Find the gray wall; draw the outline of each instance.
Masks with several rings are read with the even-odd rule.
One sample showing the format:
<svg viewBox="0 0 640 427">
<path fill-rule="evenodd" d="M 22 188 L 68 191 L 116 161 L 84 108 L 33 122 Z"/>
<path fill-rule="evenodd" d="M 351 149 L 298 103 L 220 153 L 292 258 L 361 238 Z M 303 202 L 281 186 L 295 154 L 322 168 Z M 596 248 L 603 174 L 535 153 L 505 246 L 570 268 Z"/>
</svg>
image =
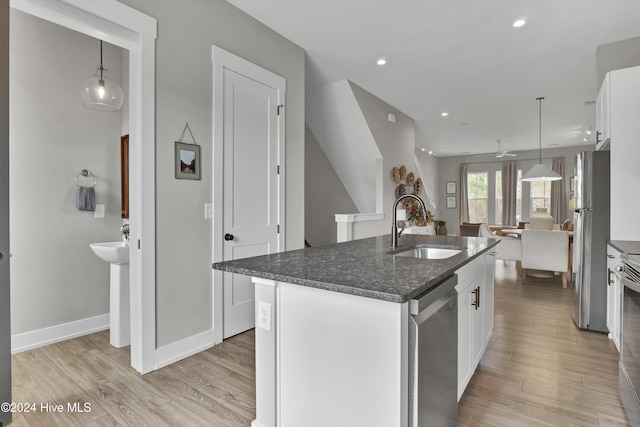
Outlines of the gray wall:
<svg viewBox="0 0 640 427">
<path fill-rule="evenodd" d="M 11 275 L 12 334 L 18 334 L 109 313 L 109 265 L 90 252 L 89 243 L 120 240 L 121 213 L 120 198 L 120 154 L 121 116 L 119 112 L 107 113 L 90 110 L 82 106 L 80 94 L 81 81 L 94 74 L 99 61 L 99 44 L 97 40 L 15 10 L 11 10 L 10 118 L 11 138 L 10 169 L 11 195 L 10 199 L 12 268 Z M 106 205 L 105 219 L 96 219 L 92 212 L 82 212 L 75 209 L 76 186 L 73 178 L 83 169 L 88 169 L 97 177 L 96 194 L 97 203 Z M 114 81 L 120 81 L 122 56 L 122 49 L 104 44 L 104 63 Z"/>
<path fill-rule="evenodd" d="M 446 221 L 448 232 L 452 234 L 459 234 L 459 228 L 458 213 L 460 204 L 459 199 L 460 190 L 459 175 L 460 163 L 469 163 L 469 171 L 494 171 L 501 170 L 502 162 L 498 159 L 484 157 L 480 158 L 472 156 L 454 156 L 450 157 L 438 157 L 440 188 L 437 219 Z M 568 195 L 569 193 L 569 177 L 573 175 L 575 164 L 575 157 L 579 152 L 593 150 L 595 146 L 577 146 L 575 147 L 542 149 L 543 162 L 551 164 L 551 158 L 565 156 L 565 172 L 567 179 L 563 180 Z M 523 174 L 538 162 L 538 150 L 516 152 L 519 156 L 508 159 L 516 160 L 523 170 Z M 455 181 L 457 185 L 456 202 L 457 200 L 457 209 L 446 209 L 446 201 L 445 186 L 447 181 Z M 524 220 L 528 220 L 529 212 L 523 209 L 522 215 Z M 490 192 L 492 187 L 490 179 Z M 527 182 L 522 184 L 526 186 Z M 569 200 L 567 197 L 567 205 Z"/>
<path fill-rule="evenodd" d="M 10 302 L 9 227 L 9 209 L 8 205 L 9 191 L 9 101 L 9 1 L 1 1 L 0 6 L 0 348 L 0 402 L 11 402 L 11 359 Z M 12 417 L 10 412 L 0 412 L 0 424 L 7 424 L 11 422 Z"/>
<path fill-rule="evenodd" d="M 305 237 L 312 246 L 319 246 L 337 242 L 337 229 L 334 214 L 339 213 L 356 213 L 357 209 L 331 164 L 309 128 L 306 126 L 305 148 Z"/>
<path fill-rule="evenodd" d="M 211 222 L 204 219 L 204 204 L 212 201 L 212 92 L 213 72 L 211 51 L 214 44 L 285 78 L 287 82 L 286 105 L 286 226 L 286 249 L 302 248 L 304 239 L 304 50 L 223 0 L 189 0 L 178 2 L 152 2 L 145 0 L 120 0 L 126 4 L 156 19 L 159 25 L 156 49 L 156 272 L 157 345 L 162 346 L 212 328 L 212 283 Z M 173 167 L 174 143 L 180 136 L 187 121 L 201 150 L 203 176 L 201 181 L 175 180 Z M 250 187 L 246 196 L 251 197 Z"/>
</svg>

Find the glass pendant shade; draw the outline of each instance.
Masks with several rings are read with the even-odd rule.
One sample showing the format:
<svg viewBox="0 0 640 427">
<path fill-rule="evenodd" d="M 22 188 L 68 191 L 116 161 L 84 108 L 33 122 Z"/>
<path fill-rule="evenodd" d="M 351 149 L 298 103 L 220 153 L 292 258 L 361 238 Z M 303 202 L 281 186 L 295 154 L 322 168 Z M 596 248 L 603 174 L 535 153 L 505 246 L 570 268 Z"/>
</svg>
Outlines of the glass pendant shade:
<svg viewBox="0 0 640 427">
<path fill-rule="evenodd" d="M 542 163 L 541 152 L 542 119 L 542 101 L 545 97 L 540 97 L 536 99 L 539 103 L 539 162 L 523 175 L 521 181 L 554 181 L 561 180 L 562 176 L 552 170 L 547 166 Z"/>
<path fill-rule="evenodd" d="M 102 60 L 102 40 L 100 43 L 100 65 L 96 68 L 96 74 L 84 80 L 82 84 L 82 94 L 83 106 L 94 110 L 103 111 L 117 111 L 121 109 L 124 101 L 124 95 L 123 91 L 119 85 L 108 78 L 106 74 L 108 70 L 103 67 Z"/>
</svg>

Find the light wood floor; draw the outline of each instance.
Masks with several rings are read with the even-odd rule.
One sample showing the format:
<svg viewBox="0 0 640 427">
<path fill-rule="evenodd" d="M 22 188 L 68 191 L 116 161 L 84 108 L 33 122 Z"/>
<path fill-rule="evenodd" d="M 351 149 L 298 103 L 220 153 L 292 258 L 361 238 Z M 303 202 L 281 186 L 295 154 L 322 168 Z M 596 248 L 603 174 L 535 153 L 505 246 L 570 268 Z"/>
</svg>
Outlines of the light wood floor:
<svg viewBox="0 0 640 427">
<path fill-rule="evenodd" d="M 129 349 L 115 349 L 109 345 L 107 331 L 13 355 L 13 402 L 37 403 L 37 412 L 14 414 L 13 426 L 228 426 L 249 426 L 255 415 L 254 333 L 249 331 L 208 350 L 155 372 L 140 376 L 129 366 Z M 546 281 L 530 279 L 523 286 L 513 264 L 496 263 L 496 312 L 493 338 L 459 405 L 459 425 L 465 426 L 627 426 L 617 389 L 617 354 L 613 345 L 604 334 L 580 331 L 574 325 L 571 316 L 571 289 L 562 289 L 561 277 Z M 67 403 L 89 403 L 92 411 L 83 413 L 68 412 Z M 47 402 L 64 405 L 64 413 L 45 413 L 39 406 Z"/>
<path fill-rule="evenodd" d="M 628 426 L 618 394 L 618 354 L 612 341 L 604 334 L 580 330 L 574 324 L 571 313 L 572 289 L 563 289 L 560 275 L 551 280 L 527 278 L 525 285 L 516 273 L 514 262 L 496 261 L 495 324 L 492 339 L 459 404 L 459 425 L 464 426 Z"/>
</svg>

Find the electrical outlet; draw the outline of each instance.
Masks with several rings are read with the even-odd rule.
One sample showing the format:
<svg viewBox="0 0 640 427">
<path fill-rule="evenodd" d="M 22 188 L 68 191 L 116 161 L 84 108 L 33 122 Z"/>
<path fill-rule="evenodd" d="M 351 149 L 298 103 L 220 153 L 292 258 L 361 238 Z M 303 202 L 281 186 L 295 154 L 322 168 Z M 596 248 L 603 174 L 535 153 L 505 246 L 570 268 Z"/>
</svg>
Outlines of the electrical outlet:
<svg viewBox="0 0 640 427">
<path fill-rule="evenodd" d="M 264 302 L 260 301 L 258 305 L 258 327 L 270 331 L 271 329 L 271 304 Z"/>
</svg>

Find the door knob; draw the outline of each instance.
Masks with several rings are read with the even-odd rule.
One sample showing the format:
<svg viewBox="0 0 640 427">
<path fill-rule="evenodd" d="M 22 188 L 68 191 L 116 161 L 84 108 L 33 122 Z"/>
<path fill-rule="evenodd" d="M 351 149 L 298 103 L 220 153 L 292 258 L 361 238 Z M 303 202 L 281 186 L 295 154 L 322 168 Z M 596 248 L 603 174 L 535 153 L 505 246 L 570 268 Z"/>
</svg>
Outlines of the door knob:
<svg viewBox="0 0 640 427">
<path fill-rule="evenodd" d="M 226 241 L 230 241 L 234 240 L 234 236 L 232 234 L 226 233 L 228 234 L 225 234 L 224 238 Z"/>
</svg>

